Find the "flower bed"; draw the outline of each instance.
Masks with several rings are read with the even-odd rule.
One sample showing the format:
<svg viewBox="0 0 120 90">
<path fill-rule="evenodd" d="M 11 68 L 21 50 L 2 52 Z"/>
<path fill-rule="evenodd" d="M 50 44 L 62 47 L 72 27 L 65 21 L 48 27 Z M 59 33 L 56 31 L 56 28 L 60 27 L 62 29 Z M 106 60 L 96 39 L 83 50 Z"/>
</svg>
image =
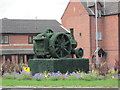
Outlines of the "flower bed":
<svg viewBox="0 0 120 90">
<path fill-rule="evenodd" d="M 41 73 L 36 73 L 33 77 L 32 74 L 24 71 L 20 72 L 22 73 L 14 73 L 16 72 L 10 73 L 3 73 L 5 74 L 1 77 L 4 79 L 10 79 L 25 80 L 35 80 L 39 81 L 44 80 L 49 80 L 53 81 L 62 80 L 85 80 L 89 81 L 98 80 L 104 80 L 111 79 L 115 78 L 113 79 L 118 79 L 119 75 L 118 75 L 116 70 L 116 72 L 114 71 L 110 72 L 104 76 L 103 75 L 99 75 L 97 71 L 93 71 L 88 73 L 78 72 L 74 72 L 70 73 L 66 72 L 65 74 L 60 73 L 59 70 L 57 73 L 51 72 L 53 73 L 45 73 L 47 72 Z"/>
</svg>

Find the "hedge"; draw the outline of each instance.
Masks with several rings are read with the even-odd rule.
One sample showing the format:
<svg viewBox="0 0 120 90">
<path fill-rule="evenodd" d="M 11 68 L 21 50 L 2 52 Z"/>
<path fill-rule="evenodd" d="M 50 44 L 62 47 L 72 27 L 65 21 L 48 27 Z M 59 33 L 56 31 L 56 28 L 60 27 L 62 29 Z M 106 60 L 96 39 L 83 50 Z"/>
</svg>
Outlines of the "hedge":
<svg viewBox="0 0 120 90">
<path fill-rule="evenodd" d="M 31 59 L 28 61 L 28 65 L 30 68 L 33 75 L 36 73 L 42 72 L 46 72 L 44 71 L 49 72 L 55 72 L 60 71 L 62 73 L 66 73 L 67 71 L 70 72 L 79 71 L 88 72 L 89 70 L 89 59 L 81 58 L 63 58 L 57 59 L 59 58 L 55 59 L 47 59 L 41 58 L 39 59 Z"/>
</svg>

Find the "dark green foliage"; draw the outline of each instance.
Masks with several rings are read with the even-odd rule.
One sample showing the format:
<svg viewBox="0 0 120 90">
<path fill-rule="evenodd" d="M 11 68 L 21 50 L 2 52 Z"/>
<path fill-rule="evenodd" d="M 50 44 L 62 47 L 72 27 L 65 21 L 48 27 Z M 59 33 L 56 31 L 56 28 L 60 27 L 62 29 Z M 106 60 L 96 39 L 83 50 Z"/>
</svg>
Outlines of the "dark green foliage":
<svg viewBox="0 0 120 90">
<path fill-rule="evenodd" d="M 33 40 L 34 40 L 33 47 L 36 58 L 52 58 L 50 57 L 55 58 L 69 58 L 71 55 L 72 53 L 72 55 L 75 54 L 77 58 L 82 58 L 84 54 L 84 52 L 82 48 L 79 48 L 75 50 L 76 46 L 77 48 L 77 43 L 75 39 L 74 38 L 74 33 L 73 33 L 74 31 L 72 27 L 70 30 L 70 33 L 58 32 L 54 32 L 50 29 L 48 29 L 44 32 L 37 35 Z"/>
<path fill-rule="evenodd" d="M 89 61 L 88 59 L 80 58 L 66 58 L 62 59 L 62 58 L 60 59 L 32 59 L 28 61 L 28 64 L 31 69 L 32 74 L 33 74 L 46 71 L 47 72 L 55 72 L 60 71 L 62 73 L 66 73 L 68 70 L 68 72 L 79 71 L 88 72 L 89 70 Z"/>
</svg>

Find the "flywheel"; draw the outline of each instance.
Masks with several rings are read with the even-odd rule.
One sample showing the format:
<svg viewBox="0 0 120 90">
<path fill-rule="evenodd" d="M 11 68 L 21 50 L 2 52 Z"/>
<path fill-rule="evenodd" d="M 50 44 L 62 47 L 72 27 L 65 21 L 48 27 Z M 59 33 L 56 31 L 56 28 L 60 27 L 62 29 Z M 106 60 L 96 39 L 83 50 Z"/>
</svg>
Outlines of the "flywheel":
<svg viewBox="0 0 120 90">
<path fill-rule="evenodd" d="M 53 58 L 65 58 L 70 56 L 72 48 L 71 46 L 70 39 L 66 34 L 61 32 L 62 33 L 59 32 L 55 34 L 50 38 L 49 45 L 49 49 L 51 54 Z"/>
<path fill-rule="evenodd" d="M 84 54 L 84 50 L 81 48 L 77 48 L 75 51 L 76 57 L 78 58 L 82 58 Z"/>
</svg>

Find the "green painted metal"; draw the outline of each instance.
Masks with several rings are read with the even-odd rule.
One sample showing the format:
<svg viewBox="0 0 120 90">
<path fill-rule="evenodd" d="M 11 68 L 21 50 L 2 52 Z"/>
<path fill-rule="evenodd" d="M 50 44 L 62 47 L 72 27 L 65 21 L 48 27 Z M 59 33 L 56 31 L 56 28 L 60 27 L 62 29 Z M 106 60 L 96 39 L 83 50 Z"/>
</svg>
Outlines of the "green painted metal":
<svg viewBox="0 0 120 90">
<path fill-rule="evenodd" d="M 78 58 L 82 58 L 84 54 L 84 52 L 82 48 L 77 48 L 75 51 L 76 57 Z"/>
<path fill-rule="evenodd" d="M 76 54 L 77 59 L 78 58 L 81 58 L 83 56 L 83 52 L 81 52 L 81 49 L 76 49 L 75 51 L 76 46 L 77 48 L 77 43 L 74 38 L 73 31 L 73 29 L 70 29 L 70 33 L 59 32 L 55 33 L 54 33 L 52 29 L 47 29 L 44 33 L 38 34 L 34 39 L 34 51 L 37 58 L 68 58 L 72 55 L 70 54 Z"/>
<path fill-rule="evenodd" d="M 71 48 L 71 43 L 69 37 L 64 33 L 61 32 L 54 34 L 49 41 L 49 49 L 52 56 L 52 57 L 57 58 L 61 58 L 59 57 L 65 58 L 70 56 L 72 47 Z"/>
</svg>

